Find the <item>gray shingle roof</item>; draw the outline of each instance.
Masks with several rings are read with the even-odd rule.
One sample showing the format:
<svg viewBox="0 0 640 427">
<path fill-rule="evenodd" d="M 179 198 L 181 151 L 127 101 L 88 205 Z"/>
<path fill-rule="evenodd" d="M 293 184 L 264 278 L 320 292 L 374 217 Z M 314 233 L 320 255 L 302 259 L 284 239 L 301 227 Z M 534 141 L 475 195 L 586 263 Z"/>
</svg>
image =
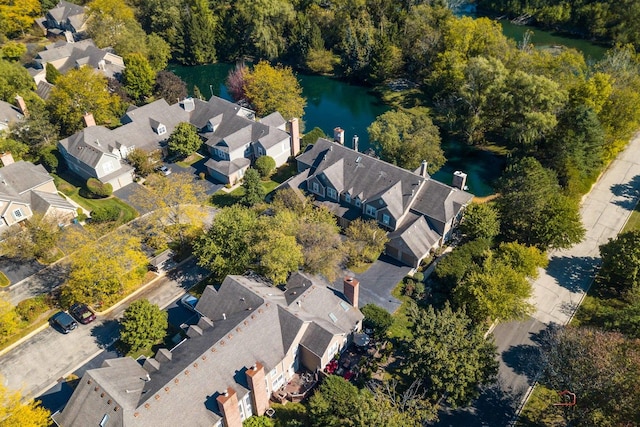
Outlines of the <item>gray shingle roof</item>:
<svg viewBox="0 0 640 427">
<path fill-rule="evenodd" d="M 75 210 L 75 206 L 59 195 L 58 194 L 50 193 L 39 191 L 31 191 L 31 205 L 33 210 L 41 212 L 45 212 L 51 207 L 62 209 Z"/>
<path fill-rule="evenodd" d="M 419 259 L 429 252 L 438 242 L 441 237 L 428 223 L 424 216 L 410 212 L 402 223 L 402 227 L 392 232 L 388 235 L 390 241 L 389 246 L 394 247 L 401 250 L 405 253 L 410 253 Z"/>
<path fill-rule="evenodd" d="M 82 65 L 88 65 L 95 69 L 99 68 L 100 61 L 104 61 L 104 69 L 100 70 L 108 77 L 114 77 L 126 68 L 122 65 L 122 58 L 112 54 L 108 49 L 99 49 L 90 38 L 79 42 L 72 43 L 64 42 L 58 42 L 48 45 L 45 50 L 38 53 L 36 60 L 43 69 L 46 62 L 54 62 L 65 58 L 65 62 L 56 68 L 63 74 L 70 70 Z"/>
<path fill-rule="evenodd" d="M 277 111 L 275 112 L 270 114 L 260 119 L 260 123 L 262 123 L 268 126 L 279 128 L 286 125 L 286 122 L 282 115 Z"/>
<path fill-rule="evenodd" d="M 64 22 L 72 17 L 76 17 L 79 15 L 84 15 L 80 18 L 80 22 L 84 22 L 86 19 L 84 16 L 85 12 L 85 8 L 81 6 L 62 0 L 54 8 L 49 10 L 48 14 L 50 14 L 56 21 L 60 22 Z M 79 21 L 74 19 L 74 24 L 75 24 Z M 76 27 L 75 25 L 74 26 L 77 30 L 81 25 Z"/>
<path fill-rule="evenodd" d="M 19 194 L 23 194 L 28 191 L 53 180 L 53 179 L 42 165 L 35 165 L 29 162 L 23 161 L 18 161 L 0 169 L 0 177 L 9 186 Z"/>
<path fill-rule="evenodd" d="M 0 101 L 0 123 L 3 123 L 7 125 L 18 121 L 23 119 L 25 117 L 21 113 L 19 109 L 13 105 L 4 101 Z"/>
<path fill-rule="evenodd" d="M 268 373 L 280 362 L 297 337 L 304 332 L 303 345 L 320 354 L 324 354 L 333 334 L 326 326 L 316 325 L 331 310 L 339 319 L 335 326 L 341 334 L 349 333 L 354 323 L 361 320 L 363 316 L 358 310 L 344 303 L 336 292 L 317 279 L 294 273 L 290 281 L 289 292 L 296 288 L 296 298 L 288 300 L 283 291 L 255 279 L 243 276 L 228 276 L 217 291 L 212 287 L 206 288 L 196 307 L 198 311 L 213 320 L 213 326 L 202 328 L 202 335 L 196 335 L 172 350 L 170 362 L 160 363 L 158 371 L 150 372 L 150 381 L 138 381 L 146 375 L 132 359 L 118 359 L 108 367 L 88 371 L 66 407 L 55 419 L 68 426 L 97 425 L 104 412 L 97 394 L 85 391 L 87 380 L 91 379 L 94 387 L 103 387 L 105 392 L 113 396 L 114 404 L 120 404 L 118 399 L 123 399 L 122 419 L 110 425 L 133 426 L 168 425 L 212 426 L 221 418 L 215 398 L 229 387 L 233 387 L 240 399 L 248 393 L 245 371 L 256 362 L 260 362 Z M 303 304 L 296 304 L 302 297 Z"/>
<path fill-rule="evenodd" d="M 60 141 L 59 142 L 69 154 L 76 158 L 83 163 L 91 167 L 95 167 L 105 153 L 110 156 L 118 157 L 110 153 L 110 146 L 115 147 L 117 135 L 112 131 L 102 126 L 90 126 L 71 136 Z"/>
</svg>

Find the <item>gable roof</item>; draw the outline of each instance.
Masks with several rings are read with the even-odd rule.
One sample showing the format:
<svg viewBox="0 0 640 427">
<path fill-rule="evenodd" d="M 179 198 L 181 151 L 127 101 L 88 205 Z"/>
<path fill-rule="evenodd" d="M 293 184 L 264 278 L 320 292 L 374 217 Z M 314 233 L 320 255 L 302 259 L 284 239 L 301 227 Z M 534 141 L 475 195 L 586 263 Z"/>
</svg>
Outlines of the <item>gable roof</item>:
<svg viewBox="0 0 640 427">
<path fill-rule="evenodd" d="M 18 194 L 22 195 L 28 191 L 47 183 L 53 181 L 53 177 L 50 176 L 42 165 L 35 165 L 29 162 L 21 160 L 3 167 L 0 171 L 0 177 L 5 186 L 5 190 L 9 187 Z M 4 188 L 0 185 L 0 191 Z"/>
<path fill-rule="evenodd" d="M 49 15 L 55 20 L 60 23 L 64 22 L 71 19 L 74 26 L 77 30 L 86 20 L 85 13 L 85 7 L 81 6 L 62 0 L 53 8 L 46 13 Z"/>
<path fill-rule="evenodd" d="M 0 126 L 7 126 L 20 120 L 24 119 L 24 115 L 20 111 L 18 108 L 11 104 L 4 101 L 0 101 Z"/>
<path fill-rule="evenodd" d="M 119 157 L 111 153 L 110 148 L 117 143 L 116 139 L 117 135 L 112 131 L 103 126 L 90 126 L 69 137 L 59 141 L 59 144 L 64 148 L 66 152 L 77 159 L 81 162 L 93 168 L 98 164 L 101 158 L 105 155 L 115 158 Z"/>
<path fill-rule="evenodd" d="M 115 425 L 133 426 L 168 425 L 211 426 L 221 419 L 216 398 L 229 387 L 234 388 L 240 400 L 249 392 L 245 372 L 257 361 L 264 365 L 266 374 L 282 361 L 297 337 L 304 332 L 303 343 L 318 352 L 323 352 L 333 334 L 321 325 L 315 325 L 317 316 L 316 310 L 326 309 L 336 311 L 340 308 L 345 314 L 339 317 L 338 328 L 351 324 L 339 333 L 347 334 L 353 329 L 351 323 L 361 321 L 363 316 L 356 308 L 347 305 L 345 311 L 340 303 L 344 301 L 320 279 L 294 272 L 291 278 L 289 290 L 296 289 L 296 298 L 287 300 L 285 292 L 253 277 L 241 276 L 228 276 L 217 290 L 210 286 L 206 288 L 195 308 L 210 320 L 210 324 L 201 320 L 199 332 L 170 351 L 170 361 L 159 362 L 159 370 L 149 372 L 149 379 L 145 381 L 146 372 L 135 367 L 136 363 L 131 359 L 88 371 L 66 407 L 54 418 L 62 425 L 86 425 L 97 424 L 104 413 L 95 393 L 86 393 L 83 388 L 89 379 L 95 382 L 91 385 L 100 388 L 105 381 L 104 391 L 112 397 L 114 405 L 123 405 L 122 420 Z M 94 417 L 85 419 L 78 414 L 89 414 L 92 409 Z M 303 297 L 308 304 L 299 305 L 295 302 Z"/>
<path fill-rule="evenodd" d="M 121 73 L 125 68 L 123 60 L 120 56 L 116 55 L 107 49 L 99 49 L 90 38 L 79 42 L 71 43 L 64 41 L 59 41 L 46 46 L 45 50 L 38 53 L 36 59 L 42 68 L 48 63 L 56 62 L 64 58 L 65 62 L 56 67 L 60 73 L 64 74 L 70 70 L 83 65 L 87 65 L 101 72 L 108 77 L 114 77 Z"/>
</svg>

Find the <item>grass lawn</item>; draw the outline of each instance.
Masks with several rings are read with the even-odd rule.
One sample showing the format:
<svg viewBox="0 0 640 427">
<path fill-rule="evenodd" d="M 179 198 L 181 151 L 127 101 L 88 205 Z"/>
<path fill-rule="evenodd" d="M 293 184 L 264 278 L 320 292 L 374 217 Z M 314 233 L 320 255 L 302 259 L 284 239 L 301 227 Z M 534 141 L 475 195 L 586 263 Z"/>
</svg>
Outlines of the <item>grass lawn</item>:
<svg viewBox="0 0 640 427">
<path fill-rule="evenodd" d="M 205 157 L 200 154 L 196 152 L 197 153 L 192 153 L 191 155 L 184 159 L 180 161 L 176 162 L 176 164 L 184 168 L 188 168 L 189 167 L 195 163 L 203 159 Z"/>
<path fill-rule="evenodd" d="M 388 335 L 390 339 L 404 340 L 408 340 L 412 339 L 412 334 L 410 330 L 411 324 L 409 317 L 408 311 L 410 304 L 411 298 L 404 295 L 402 296 L 403 282 L 400 282 L 392 292 L 392 296 L 393 296 L 402 301 L 402 305 L 398 309 L 393 315 L 393 323 L 388 330 Z"/>
<path fill-rule="evenodd" d="M 211 198 L 212 203 L 216 206 L 221 207 L 227 207 L 236 204 L 244 194 L 244 187 L 239 187 L 229 193 L 222 190 L 215 193 Z M 274 190 L 279 184 L 279 183 L 273 180 L 263 181 L 261 183 L 266 194 Z"/>
<path fill-rule="evenodd" d="M 71 176 L 65 175 L 64 178 L 54 175 L 55 183 L 60 192 L 66 195 L 85 209 L 91 211 L 100 207 L 107 208 L 115 205 L 120 211 L 119 222 L 124 223 L 128 222 L 137 217 L 138 213 L 135 209 L 114 196 L 102 199 L 91 199 L 83 197 L 80 193 L 80 189 L 85 185 L 75 180 Z"/>
<path fill-rule="evenodd" d="M 637 204 L 635 208 L 622 231 L 622 233 L 632 231 L 640 230 L 640 203 L 638 204 Z"/>
</svg>

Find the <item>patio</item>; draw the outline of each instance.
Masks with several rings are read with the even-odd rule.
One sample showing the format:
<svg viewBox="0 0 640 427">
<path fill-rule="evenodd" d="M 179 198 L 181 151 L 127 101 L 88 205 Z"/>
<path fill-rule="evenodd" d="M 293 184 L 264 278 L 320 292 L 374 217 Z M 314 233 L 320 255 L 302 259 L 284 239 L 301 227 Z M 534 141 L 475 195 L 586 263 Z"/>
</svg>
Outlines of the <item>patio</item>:
<svg viewBox="0 0 640 427">
<path fill-rule="evenodd" d="M 317 383 L 317 376 L 309 372 L 296 372 L 288 383 L 284 385 L 278 390 L 272 393 L 272 400 L 278 403 L 285 404 L 290 401 L 295 403 L 304 400 Z"/>
</svg>

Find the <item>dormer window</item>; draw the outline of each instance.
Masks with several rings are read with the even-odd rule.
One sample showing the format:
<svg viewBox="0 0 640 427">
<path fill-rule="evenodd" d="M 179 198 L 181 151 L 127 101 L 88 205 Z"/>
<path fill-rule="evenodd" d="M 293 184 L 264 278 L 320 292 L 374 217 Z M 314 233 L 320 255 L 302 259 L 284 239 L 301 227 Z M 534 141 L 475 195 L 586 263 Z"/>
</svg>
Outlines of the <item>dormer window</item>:
<svg viewBox="0 0 640 427">
<path fill-rule="evenodd" d="M 17 209 L 13 211 L 13 215 L 15 219 L 19 219 L 23 217 L 22 211 L 19 209 Z"/>
<path fill-rule="evenodd" d="M 337 194 L 336 190 L 330 187 L 327 187 L 327 196 L 332 199 L 337 200 Z"/>
<path fill-rule="evenodd" d="M 319 186 L 317 182 L 313 182 L 312 185 L 312 192 L 319 194 Z"/>
<path fill-rule="evenodd" d="M 390 221 L 390 216 L 386 214 L 383 214 L 382 216 L 382 220 L 383 224 L 388 225 L 389 225 Z"/>
<path fill-rule="evenodd" d="M 345 193 L 344 198 L 344 199 L 346 203 L 351 203 L 351 197 L 349 193 Z"/>
<path fill-rule="evenodd" d="M 159 124 L 156 131 L 158 135 L 162 135 L 166 133 L 167 131 L 165 125 L 161 124 Z"/>
<path fill-rule="evenodd" d="M 358 196 L 357 198 L 356 196 L 355 201 L 355 203 L 357 207 L 360 207 L 361 205 L 361 201 Z"/>
<path fill-rule="evenodd" d="M 365 213 L 370 216 L 375 217 L 376 215 L 377 209 L 372 206 L 368 204 L 367 204 L 365 209 Z"/>
</svg>

